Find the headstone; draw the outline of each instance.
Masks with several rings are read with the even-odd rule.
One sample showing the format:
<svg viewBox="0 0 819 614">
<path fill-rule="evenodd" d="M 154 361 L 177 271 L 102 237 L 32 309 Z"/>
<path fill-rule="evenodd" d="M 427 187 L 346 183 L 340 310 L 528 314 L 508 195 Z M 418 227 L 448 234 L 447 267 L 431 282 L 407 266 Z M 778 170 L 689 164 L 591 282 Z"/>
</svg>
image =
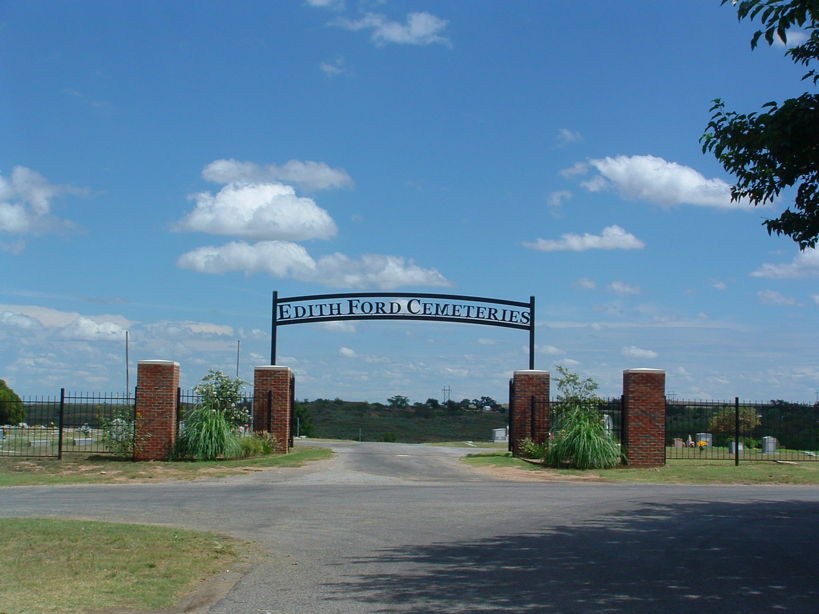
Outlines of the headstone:
<svg viewBox="0 0 819 614">
<path fill-rule="evenodd" d="M 673 447 L 676 448 L 683 448 L 685 447 L 685 443 L 683 439 L 681 438 L 674 438 L 673 443 Z"/>
<path fill-rule="evenodd" d="M 508 442 L 508 427 L 493 429 L 493 437 L 492 441 L 495 443 Z"/>
<path fill-rule="evenodd" d="M 709 447 L 713 445 L 713 435 L 710 433 L 706 433 L 702 432 L 696 434 L 696 438 L 695 443 L 697 444 L 701 441 L 705 441 Z"/>
<path fill-rule="evenodd" d="M 730 442 L 729 443 L 729 452 L 730 454 L 734 454 L 737 443 L 738 442 L 732 441 Z M 743 443 L 739 441 L 738 446 L 739 454 L 742 454 L 744 451 Z"/>
<path fill-rule="evenodd" d="M 775 454 L 777 450 L 777 438 L 770 436 L 766 436 L 762 438 L 762 454 Z"/>
</svg>

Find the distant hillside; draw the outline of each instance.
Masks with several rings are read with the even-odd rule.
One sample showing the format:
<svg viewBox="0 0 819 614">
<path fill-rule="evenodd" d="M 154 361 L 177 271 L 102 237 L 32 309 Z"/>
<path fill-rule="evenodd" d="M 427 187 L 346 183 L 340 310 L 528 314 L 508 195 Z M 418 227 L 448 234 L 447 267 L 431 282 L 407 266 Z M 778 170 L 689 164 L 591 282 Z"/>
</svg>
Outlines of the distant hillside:
<svg viewBox="0 0 819 614">
<path fill-rule="evenodd" d="M 434 408 L 419 404 L 397 409 L 379 403 L 351 402 L 339 400 L 316 399 L 318 400 L 296 403 L 297 415 L 301 417 L 301 434 L 318 437 L 368 441 L 396 441 L 410 443 L 449 441 L 490 441 L 493 429 L 506 427 L 507 415 L 499 411 L 479 411 L 467 409 L 442 407 Z"/>
</svg>

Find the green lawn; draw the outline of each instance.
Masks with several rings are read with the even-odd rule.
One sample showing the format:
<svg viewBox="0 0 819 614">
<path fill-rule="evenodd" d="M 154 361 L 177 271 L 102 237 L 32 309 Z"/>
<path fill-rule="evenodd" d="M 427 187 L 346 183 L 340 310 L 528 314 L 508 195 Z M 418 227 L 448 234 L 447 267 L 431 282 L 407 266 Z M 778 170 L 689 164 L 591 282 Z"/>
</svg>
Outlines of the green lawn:
<svg viewBox="0 0 819 614">
<path fill-rule="evenodd" d="M 508 453 L 498 451 L 473 454 L 464 458 L 465 462 L 478 466 L 510 467 L 525 471 L 542 472 L 545 479 L 551 476 L 567 479 L 574 477 L 587 479 L 591 478 L 606 482 L 634 482 L 668 484 L 819 484 L 819 462 L 778 463 L 769 461 L 749 462 L 740 462 L 739 466 L 735 466 L 733 460 L 724 461 L 693 459 L 669 460 L 665 466 L 656 468 L 639 468 L 619 467 L 614 469 L 585 471 L 565 469 L 553 469 L 529 463 L 513 457 Z"/>
<path fill-rule="evenodd" d="M 161 462 L 138 462 L 117 460 L 104 456 L 67 455 L 61 460 L 53 458 L 19 457 L 0 457 L 0 486 L 46 485 L 53 484 L 145 482 L 173 479 L 186 480 L 220 477 L 256 471 L 267 468 L 299 466 L 306 462 L 327 458 L 333 454 L 330 449 L 310 446 L 301 447 L 296 446 L 289 454 L 276 454 L 229 461 Z"/>
<path fill-rule="evenodd" d="M 68 520 L 11 518 L 0 520 L 0 570 L 0 614 L 34 614 L 83 612 L 92 609 L 127 607 L 141 610 L 167 607 L 175 604 L 201 581 L 230 569 L 240 560 L 253 556 L 253 545 L 219 535 L 162 527 Z"/>
</svg>

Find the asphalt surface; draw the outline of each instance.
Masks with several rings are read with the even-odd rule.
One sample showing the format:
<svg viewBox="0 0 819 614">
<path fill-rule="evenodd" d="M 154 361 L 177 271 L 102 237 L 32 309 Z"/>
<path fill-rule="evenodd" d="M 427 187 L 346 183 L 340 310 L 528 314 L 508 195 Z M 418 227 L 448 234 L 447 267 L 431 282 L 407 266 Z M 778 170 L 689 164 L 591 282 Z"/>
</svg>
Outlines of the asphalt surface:
<svg viewBox="0 0 819 614">
<path fill-rule="evenodd" d="M 476 612 L 521 613 L 550 612 L 806 612 L 819 612 L 819 564 L 817 560 L 819 508 L 819 487 L 613 485 L 597 483 L 513 482 L 475 472 L 457 461 L 468 450 L 399 444 L 333 443 L 335 458 L 298 469 L 271 470 L 247 476 L 199 482 L 107 486 L 15 487 L 0 490 L 0 516 L 52 516 L 163 524 L 215 531 L 258 542 L 265 555 L 231 590 L 208 610 L 211 614 L 399 612 L 425 613 Z"/>
</svg>

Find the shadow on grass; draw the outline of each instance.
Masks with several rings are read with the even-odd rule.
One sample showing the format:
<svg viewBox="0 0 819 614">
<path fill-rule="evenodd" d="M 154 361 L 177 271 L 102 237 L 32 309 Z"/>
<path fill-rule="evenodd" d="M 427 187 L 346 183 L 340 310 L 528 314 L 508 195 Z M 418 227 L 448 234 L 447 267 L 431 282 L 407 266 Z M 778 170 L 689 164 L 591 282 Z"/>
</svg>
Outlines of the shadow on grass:
<svg viewBox="0 0 819 614">
<path fill-rule="evenodd" d="M 650 505 L 600 521 L 545 528 L 542 532 L 510 535 L 490 539 L 384 549 L 371 558 L 345 561 L 347 581 L 329 586 L 330 592 L 360 601 L 364 612 L 499 612 L 508 613 L 563 612 L 760 612 L 764 611 L 815 612 L 819 598 L 819 567 L 816 556 L 816 520 L 819 516 L 819 502 L 790 501 L 782 503 L 695 503 L 679 505 Z M 374 564 L 387 571 L 372 572 L 366 568 Z"/>
</svg>

